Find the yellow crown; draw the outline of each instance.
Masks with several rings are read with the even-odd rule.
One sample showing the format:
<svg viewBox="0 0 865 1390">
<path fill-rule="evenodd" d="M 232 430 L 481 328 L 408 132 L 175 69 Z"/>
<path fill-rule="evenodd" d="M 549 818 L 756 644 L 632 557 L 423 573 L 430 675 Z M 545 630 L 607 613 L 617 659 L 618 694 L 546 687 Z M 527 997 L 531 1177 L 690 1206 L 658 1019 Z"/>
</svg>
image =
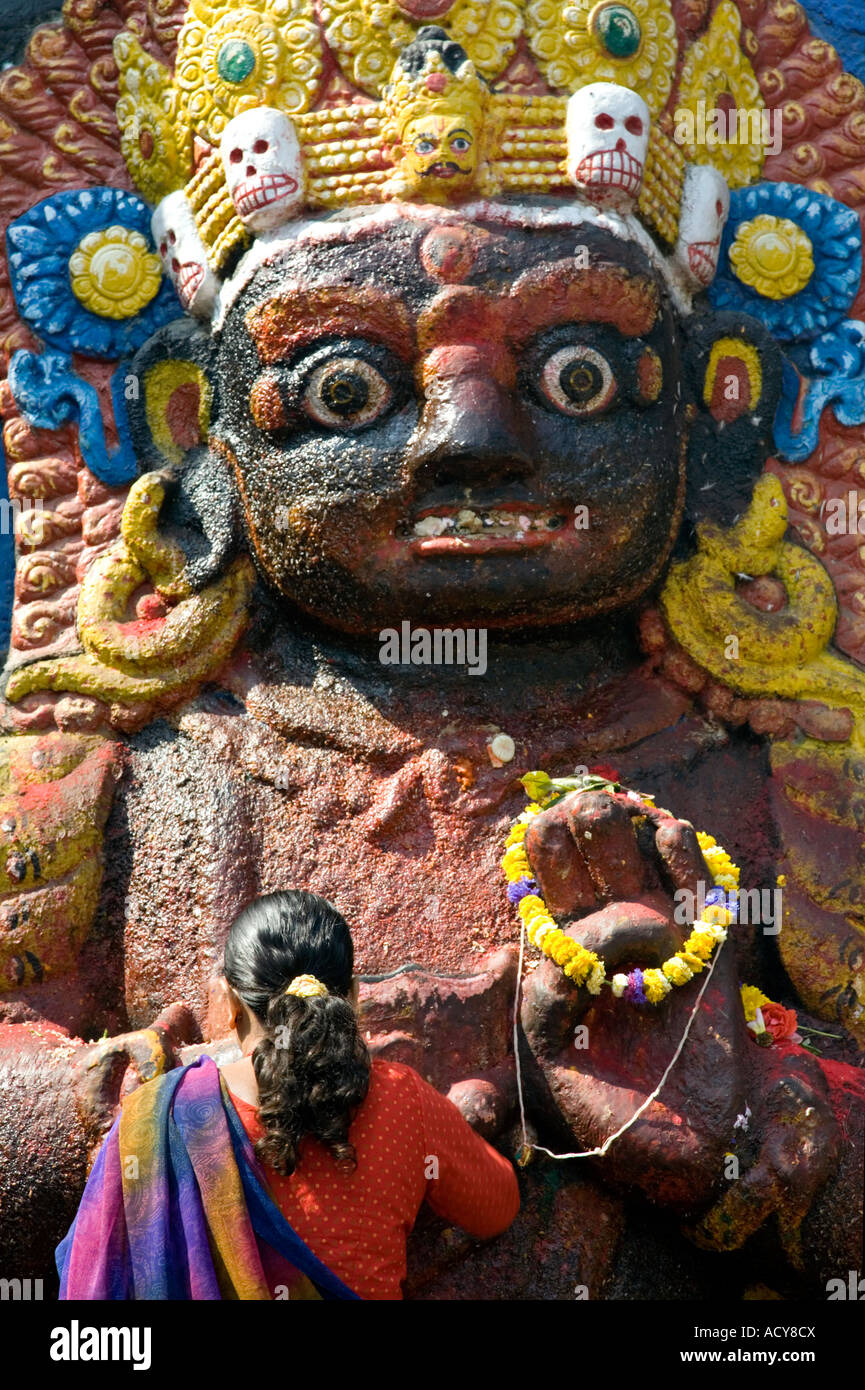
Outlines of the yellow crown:
<svg viewBox="0 0 865 1390">
<path fill-rule="evenodd" d="M 147 53 L 128 29 L 114 40 L 121 96 L 117 107 L 124 157 L 137 186 L 151 203 L 183 188 L 214 270 L 219 271 L 252 239 L 231 204 L 219 152 L 219 138 L 231 117 L 260 106 L 276 107 L 294 121 L 305 174 L 305 205 L 321 211 L 406 197 L 430 203 L 517 193 L 575 196 L 566 174 L 565 113 L 569 94 L 594 81 L 614 82 L 638 92 L 652 115 L 649 148 L 636 214 L 668 250 L 676 239 L 687 156 L 717 165 L 735 187 L 759 177 L 762 148 L 740 148 L 735 169 L 724 146 L 693 152 L 672 140 L 673 122 L 666 110 L 679 48 L 670 0 L 452 0 L 437 31 L 414 23 L 413 0 L 319 0 L 317 20 L 312 0 L 191 0 L 179 34 L 174 73 Z M 721 65 L 729 92 L 751 106 L 760 101 L 753 73 L 739 42 L 741 19 L 732 0 L 721 0 L 707 31 L 687 50 L 678 102 L 694 108 L 709 74 Z M 430 166 L 447 177 L 427 177 Z"/>
</svg>

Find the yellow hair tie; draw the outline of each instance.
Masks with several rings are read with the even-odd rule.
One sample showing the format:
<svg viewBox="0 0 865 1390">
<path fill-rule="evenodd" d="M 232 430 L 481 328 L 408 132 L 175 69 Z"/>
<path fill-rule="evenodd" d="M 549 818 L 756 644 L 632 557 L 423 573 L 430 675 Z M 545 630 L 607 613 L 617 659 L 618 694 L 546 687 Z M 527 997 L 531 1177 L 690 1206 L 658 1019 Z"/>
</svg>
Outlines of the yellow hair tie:
<svg viewBox="0 0 865 1390">
<path fill-rule="evenodd" d="M 328 988 L 314 976 L 309 974 L 303 974 L 294 978 L 286 989 L 284 994 L 307 998 L 324 996 L 328 994 Z"/>
</svg>

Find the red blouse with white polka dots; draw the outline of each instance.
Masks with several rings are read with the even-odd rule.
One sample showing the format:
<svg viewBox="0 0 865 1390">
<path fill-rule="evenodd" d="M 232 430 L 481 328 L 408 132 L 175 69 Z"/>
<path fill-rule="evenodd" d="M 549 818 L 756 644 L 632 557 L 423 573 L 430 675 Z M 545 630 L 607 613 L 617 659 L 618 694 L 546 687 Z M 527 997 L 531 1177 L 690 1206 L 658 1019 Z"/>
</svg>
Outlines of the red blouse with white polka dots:
<svg viewBox="0 0 865 1390">
<path fill-rule="evenodd" d="M 282 1177 L 269 1166 L 264 1169 L 273 1195 L 290 1225 L 324 1263 L 364 1300 L 400 1299 L 406 1271 L 406 1240 L 425 1198 L 435 1213 L 476 1237 L 492 1237 L 509 1227 L 519 1210 L 519 1191 L 512 1164 L 471 1130 L 455 1106 L 408 1066 L 375 1059 L 372 1064 L 370 1089 L 352 1124 L 349 1136 L 357 1155 L 357 1168 L 351 1172 L 339 1167 L 323 1144 L 311 1137 L 302 1140 L 298 1165 L 291 1177 Z M 252 1142 L 264 1134 L 255 1107 L 232 1094 L 231 1099 Z"/>
</svg>

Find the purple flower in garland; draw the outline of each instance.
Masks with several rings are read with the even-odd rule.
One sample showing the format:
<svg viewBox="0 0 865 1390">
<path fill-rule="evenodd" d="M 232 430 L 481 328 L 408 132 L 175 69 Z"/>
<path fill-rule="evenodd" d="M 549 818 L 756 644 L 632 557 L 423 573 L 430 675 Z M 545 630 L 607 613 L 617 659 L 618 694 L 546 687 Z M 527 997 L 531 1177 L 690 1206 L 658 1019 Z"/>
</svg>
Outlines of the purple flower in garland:
<svg viewBox="0 0 865 1390">
<path fill-rule="evenodd" d="M 636 1005 L 644 1005 L 648 1003 L 643 986 L 643 971 L 638 968 L 628 974 L 628 983 L 622 996 L 625 1000 Z"/>
<path fill-rule="evenodd" d="M 732 890 L 728 893 L 722 887 L 714 887 L 705 894 L 705 906 L 716 905 L 725 908 L 731 915 L 733 921 L 738 921 L 738 890 Z"/>
<path fill-rule="evenodd" d="M 509 884 L 507 888 L 507 896 L 509 901 L 513 904 L 517 904 L 526 896 L 537 893 L 538 889 L 536 881 L 532 878 L 523 877 L 518 880 Z"/>
</svg>

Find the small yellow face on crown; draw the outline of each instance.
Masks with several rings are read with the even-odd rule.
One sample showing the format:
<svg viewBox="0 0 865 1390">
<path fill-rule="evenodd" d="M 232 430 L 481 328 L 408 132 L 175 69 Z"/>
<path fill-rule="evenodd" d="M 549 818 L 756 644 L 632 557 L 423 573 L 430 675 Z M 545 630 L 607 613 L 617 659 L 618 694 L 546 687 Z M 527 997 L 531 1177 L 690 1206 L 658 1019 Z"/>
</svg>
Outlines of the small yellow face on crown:
<svg viewBox="0 0 865 1390">
<path fill-rule="evenodd" d="M 392 81 L 384 92 L 384 138 L 391 143 L 395 171 L 385 188 L 388 197 L 418 198 L 431 203 L 449 203 L 489 181 L 483 179 L 486 151 L 488 89 L 471 62 L 453 42 L 423 50 L 423 41 L 416 41 L 396 63 Z"/>
</svg>

